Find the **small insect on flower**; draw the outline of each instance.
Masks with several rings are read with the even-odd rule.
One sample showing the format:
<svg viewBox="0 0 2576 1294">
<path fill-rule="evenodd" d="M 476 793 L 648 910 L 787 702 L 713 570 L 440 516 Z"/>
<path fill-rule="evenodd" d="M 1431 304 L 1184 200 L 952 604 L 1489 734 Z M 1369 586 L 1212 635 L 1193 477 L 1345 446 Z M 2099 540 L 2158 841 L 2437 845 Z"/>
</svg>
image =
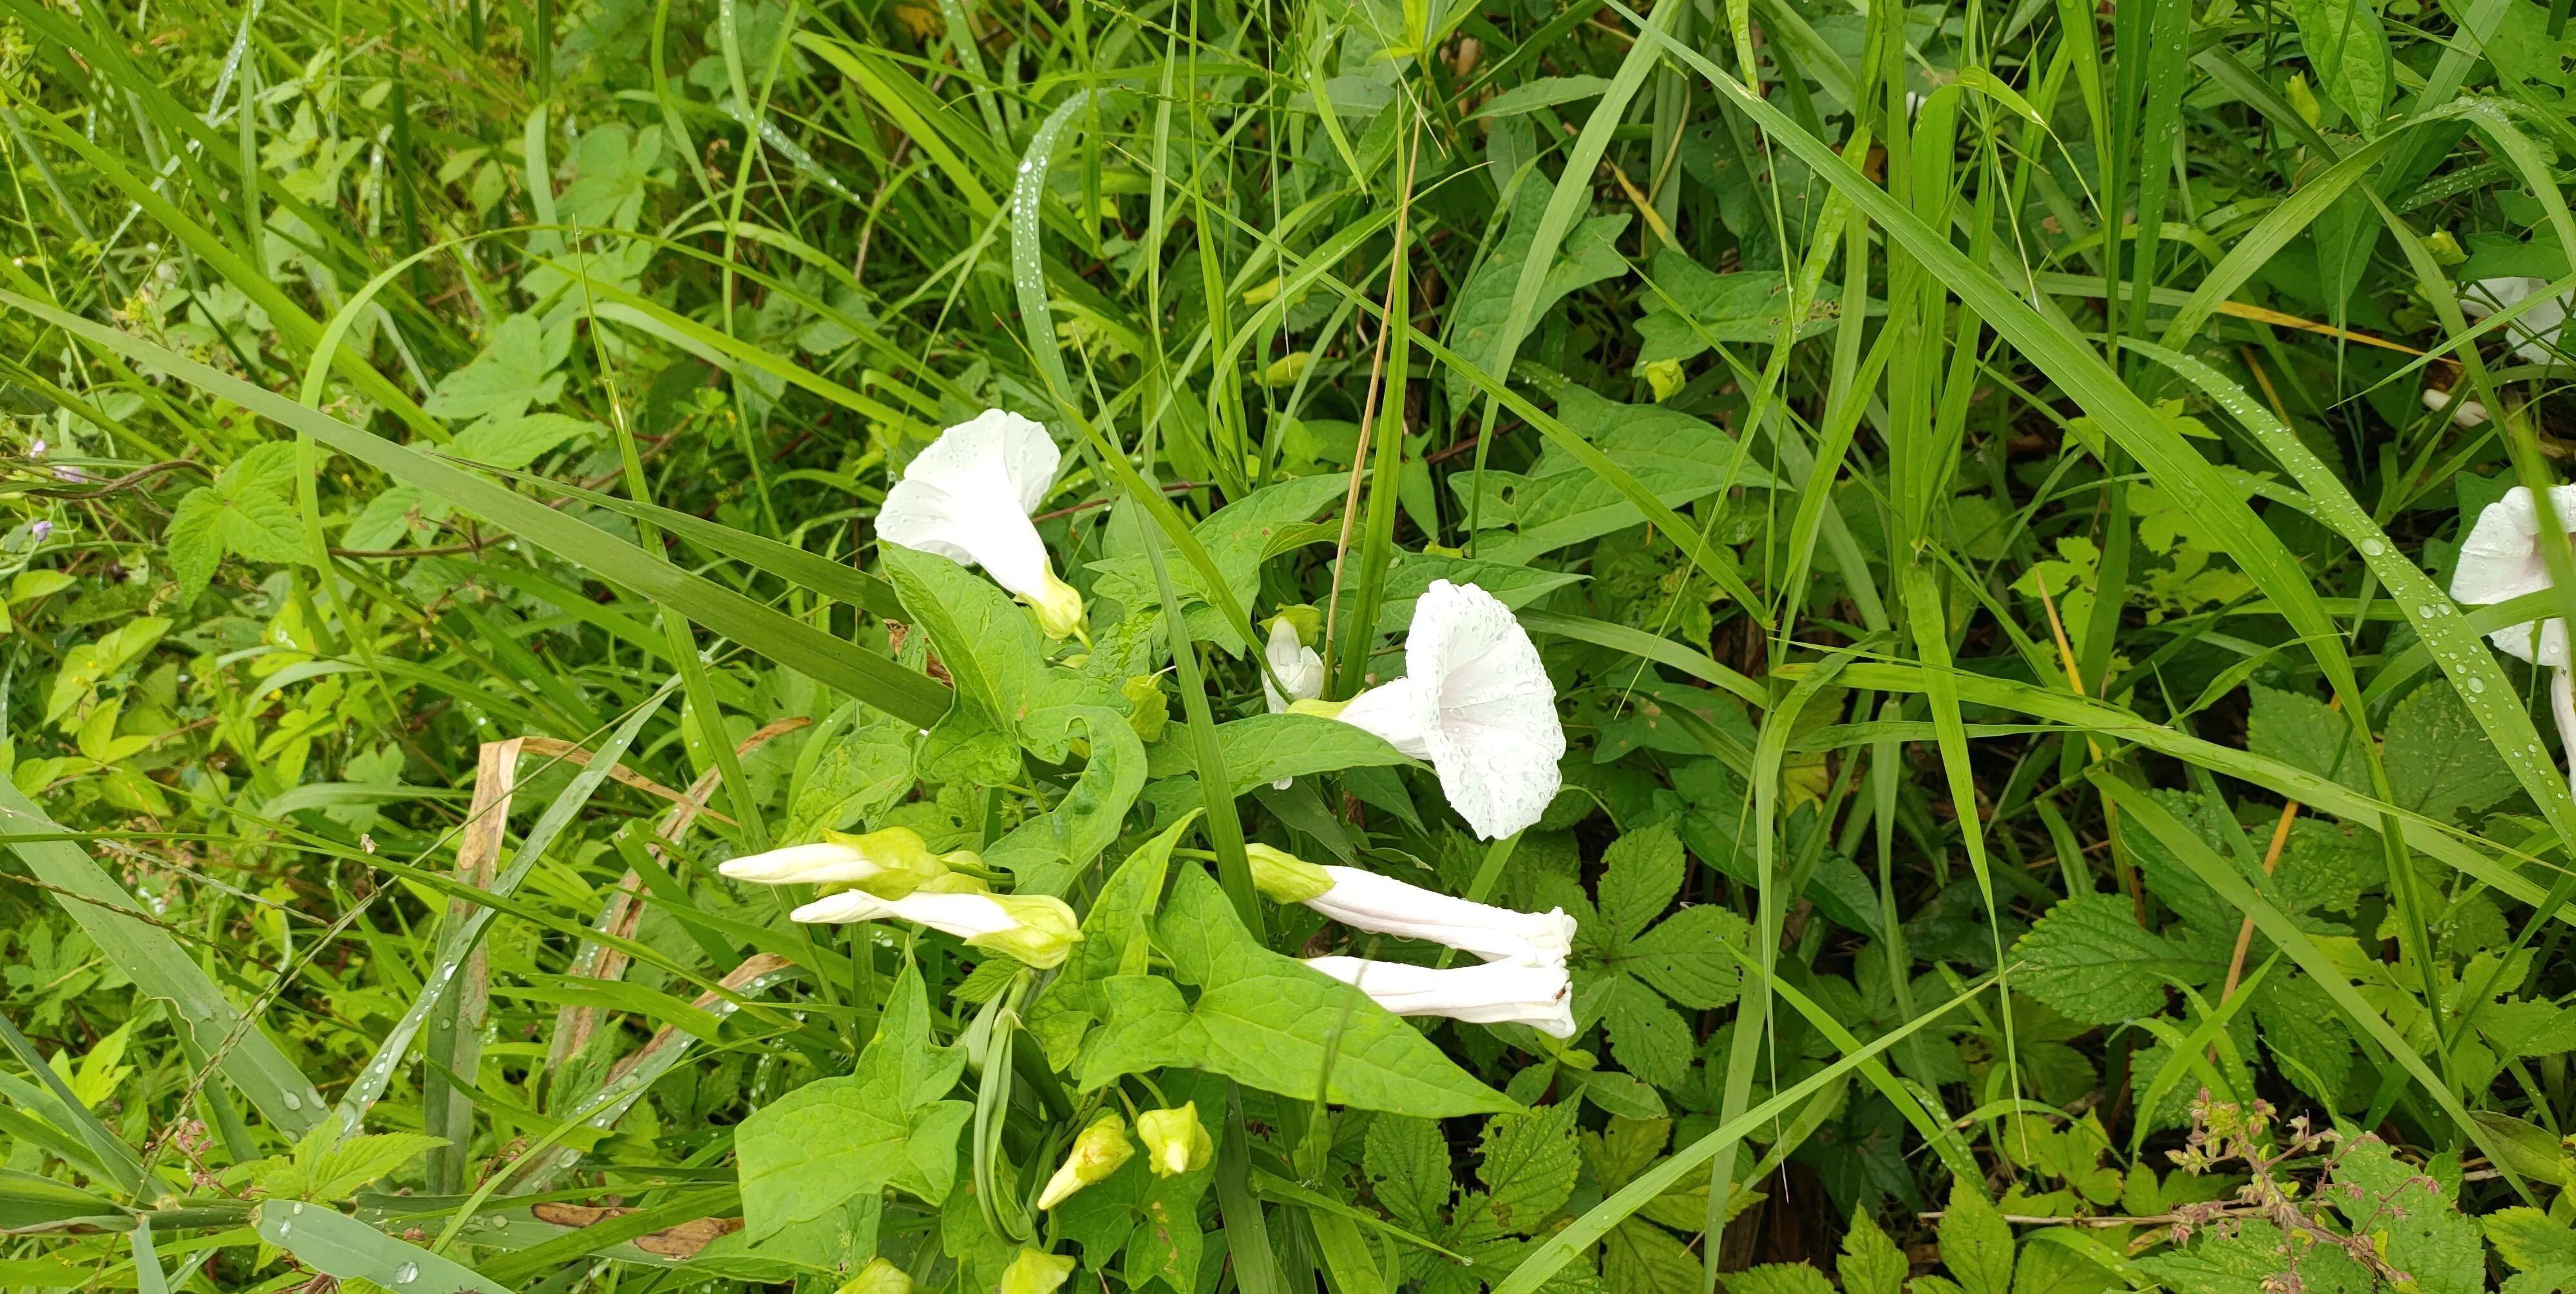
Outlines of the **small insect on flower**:
<svg viewBox="0 0 2576 1294">
<path fill-rule="evenodd" d="M 1263 843 L 1246 846 L 1255 886 L 1276 902 L 1296 902 L 1355 929 L 1434 942 L 1492 961 L 1517 961 L 1537 965 L 1564 963 L 1577 925 L 1561 908 L 1534 914 L 1465 900 L 1357 868 L 1312 864 Z"/>
<path fill-rule="evenodd" d="M 1084 619 L 1081 595 L 1057 576 L 1031 518 L 1048 493 L 1062 456 L 1042 425 L 1018 414 L 996 409 L 950 428 L 908 464 L 901 480 L 888 492 L 876 525 L 882 540 L 984 569 L 996 582 L 1032 607 L 1043 630 L 1053 639 L 1075 634 Z"/>
<path fill-rule="evenodd" d="M 1502 602 L 1476 585 L 1434 580 L 1417 601 L 1405 648 L 1407 675 L 1339 703 L 1303 702 L 1291 709 L 1334 717 L 1377 735 L 1405 754 L 1431 762 L 1447 799 L 1483 840 L 1509 836 L 1538 822 L 1561 785 L 1557 764 L 1566 747 L 1551 681 L 1529 636 Z"/>
<path fill-rule="evenodd" d="M 842 923 L 890 919 L 910 922 L 955 936 L 970 946 L 1007 956 L 1042 970 L 1061 965 L 1082 936 L 1073 912 L 1062 900 L 1042 895 L 1000 895 L 977 892 L 943 892 L 924 889 L 890 900 L 859 889 L 829 895 L 793 910 L 791 919 L 805 923 Z"/>
<path fill-rule="evenodd" d="M 1468 967 L 1441 969 L 1343 956 L 1308 958 L 1304 964 L 1356 988 L 1391 1013 L 1406 1016 L 1440 1016 L 1472 1023 L 1520 1023 L 1562 1040 L 1576 1033 L 1570 1002 L 1570 979 L 1565 966 L 1503 961 Z"/>
<path fill-rule="evenodd" d="M 1114 1110 L 1102 1113 L 1077 1137 L 1068 1155 L 1046 1184 L 1037 1202 L 1039 1210 L 1051 1209 L 1074 1194 L 1111 1176 L 1135 1154 L 1122 1116 Z"/>
</svg>

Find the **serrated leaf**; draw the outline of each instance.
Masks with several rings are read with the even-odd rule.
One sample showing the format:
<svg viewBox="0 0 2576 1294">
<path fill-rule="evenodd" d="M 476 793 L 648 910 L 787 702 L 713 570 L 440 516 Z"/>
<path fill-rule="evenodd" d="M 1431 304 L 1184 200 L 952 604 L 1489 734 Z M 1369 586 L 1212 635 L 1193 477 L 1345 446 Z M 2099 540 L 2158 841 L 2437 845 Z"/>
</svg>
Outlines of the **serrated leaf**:
<svg viewBox="0 0 2576 1294">
<path fill-rule="evenodd" d="M 1478 1176 L 1487 1189 L 1478 1202 L 1479 1220 L 1506 1234 L 1532 1234 L 1569 1199 L 1580 1169 L 1580 1154 L 1575 1140 L 1574 1121 L 1580 1105 L 1562 1102 L 1524 1114 L 1498 1116 L 1488 1122 L 1481 1137 Z"/>
<path fill-rule="evenodd" d="M 2453 688 L 2436 681 L 2417 688 L 2391 710 L 2383 727 L 2387 734 L 2383 759 L 2398 805 L 2449 823 L 2460 813 L 2486 810 L 2519 789 L 2515 776 Z"/>
<path fill-rule="evenodd" d="M 1955 1178 L 1938 1231 L 1942 1261 L 1965 1294 L 2010 1294 L 2013 1285 L 2015 1244 L 2009 1227 L 1975 1182 Z"/>
<path fill-rule="evenodd" d="M 1834 1294 L 1834 1287 L 1818 1269 L 1806 1263 L 1775 1263 L 1764 1264 L 1721 1276 L 1725 1294 Z"/>
<path fill-rule="evenodd" d="M 515 417 L 532 406 L 550 403 L 561 393 L 564 378 L 553 371 L 569 356 L 573 330 L 567 325 L 548 332 L 534 315 L 511 315 L 494 329 L 482 352 L 472 361 L 442 378 L 423 407 L 433 416 L 455 420 L 475 419 L 498 413 Z"/>
<path fill-rule="evenodd" d="M 1687 906 L 1610 955 L 1609 965 L 1642 980 L 1687 1009 L 1713 1009 L 1734 1002 L 1739 990 L 1742 966 L 1726 947 L 1742 947 L 1750 930 L 1747 923 L 1733 911 L 1713 904 Z"/>
<path fill-rule="evenodd" d="M 1363 1144 L 1363 1166 L 1379 1204 L 1400 1223 L 1415 1231 L 1428 1233 L 1442 1230 L 1439 1214 L 1448 1204 L 1454 1191 L 1449 1150 L 1436 1121 L 1383 1114 L 1370 1122 Z"/>
<path fill-rule="evenodd" d="M 1905 1255 L 1865 1211 L 1856 1211 L 1843 1241 L 1836 1271 L 1847 1294 L 1903 1294 L 1903 1285 L 1911 1266 Z"/>
<path fill-rule="evenodd" d="M 2251 752 L 2327 778 L 2357 791 L 2368 792 L 2370 785 L 2366 758 L 2351 723 L 2311 696 L 2252 684 L 2248 689 L 2251 701 L 2246 748 Z"/>
<path fill-rule="evenodd" d="M 2356 1139 L 2338 1163 L 2337 1182 L 2360 1190 L 2358 1198 L 2330 1192 L 2330 1200 L 2353 1226 L 2369 1228 L 2374 1238 L 2384 1237 L 2386 1261 L 2413 1277 L 2414 1288 L 2424 1294 L 2477 1294 L 2484 1289 L 2484 1252 L 2477 1223 L 2463 1215 L 2435 1179 L 2396 1159 L 2389 1146 L 2375 1138 Z"/>
<path fill-rule="evenodd" d="M 1681 842 L 1668 822 L 1622 835 L 1603 852 L 1604 869 L 1596 893 L 1605 941 L 1616 944 L 1632 940 L 1671 904 L 1681 883 L 1685 864 Z"/>
<path fill-rule="evenodd" d="M 2479 1219 L 2485 1235 L 2501 1257 L 2518 1271 L 2532 1271 L 2562 1267 L 2576 1267 L 2576 1231 L 2535 1207 L 2517 1206 L 2495 1210 Z"/>
<path fill-rule="evenodd" d="M 1603 990 L 1602 1018 L 1608 1033 L 1612 1054 L 1621 1066 L 1649 1084 L 1661 1087 L 1677 1086 L 1686 1076 L 1696 1046 L 1689 1024 L 1659 995 L 1640 982 L 1624 975 L 1613 975 Z"/>
<path fill-rule="evenodd" d="M 2197 984 L 2224 970 L 2224 963 L 2192 954 L 2167 938 L 2138 928 L 2127 898 L 2094 893 L 2069 899 L 2054 906 L 2014 947 L 2015 987 L 2074 1020 L 2102 1025 L 2159 1013 L 2166 1003 L 2169 977 Z"/>
</svg>

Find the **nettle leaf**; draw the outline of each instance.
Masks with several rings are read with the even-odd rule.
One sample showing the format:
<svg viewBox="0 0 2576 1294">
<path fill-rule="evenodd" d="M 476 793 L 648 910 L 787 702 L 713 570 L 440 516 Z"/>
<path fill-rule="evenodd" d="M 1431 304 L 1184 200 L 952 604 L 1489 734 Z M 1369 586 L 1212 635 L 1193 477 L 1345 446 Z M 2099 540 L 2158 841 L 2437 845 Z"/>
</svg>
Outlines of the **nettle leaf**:
<svg viewBox="0 0 2576 1294">
<path fill-rule="evenodd" d="M 1978 1185 L 1956 1178 L 1938 1229 L 1942 1260 L 1964 1294 L 2010 1294 L 2013 1284 L 2015 1243 L 2009 1227 Z"/>
<path fill-rule="evenodd" d="M 1682 882 L 1685 864 L 1682 844 L 1668 823 L 1659 824 L 1622 835 L 1603 852 L 1604 869 L 1596 891 L 1596 901 L 1604 929 L 1598 933 L 1607 941 L 1623 943 L 1639 934 L 1670 905 Z"/>
<path fill-rule="evenodd" d="M 1668 822 L 1624 834 L 1604 851 L 1604 870 L 1597 888 L 1597 912 L 1577 903 L 1568 905 L 1592 944 L 1600 950 L 1606 976 L 1589 985 L 1581 1003 L 1605 1024 L 1614 1056 L 1634 1076 L 1661 1087 L 1682 1083 L 1697 1048 L 1693 1029 L 1665 998 L 1691 1009 L 1710 1009 L 1735 1000 L 1742 971 L 1726 946 L 1741 947 L 1750 929 L 1734 912 L 1710 904 L 1687 907 L 1648 929 L 1670 906 L 1681 885 L 1686 865 L 1683 847 Z"/>
<path fill-rule="evenodd" d="M 918 966 L 907 964 L 890 989 L 877 1031 L 849 1075 L 818 1079 L 753 1112 L 734 1133 L 746 1226 L 754 1239 L 824 1216 L 857 1196 L 892 1187 L 936 1205 L 946 1199 L 956 1178 L 958 1137 L 973 1111 L 971 1102 L 946 1099 L 966 1063 L 963 1049 L 932 1044 L 926 992 Z"/>
<path fill-rule="evenodd" d="M 1570 1198 L 1582 1165 L 1573 1123 L 1580 1108 L 1578 1103 L 1562 1102 L 1524 1114 L 1498 1116 L 1488 1121 L 1481 1136 L 1478 1176 L 1486 1191 L 1459 1201 L 1456 1233 L 1470 1241 L 1487 1235 L 1534 1235 Z"/>
<path fill-rule="evenodd" d="M 1422 1117 L 1446 1117 L 1511 1110 L 1513 1102 L 1469 1075 L 1420 1032 L 1349 987 L 1253 940 L 1214 878 L 1195 866 L 1181 871 L 1167 906 L 1155 923 L 1155 947 L 1170 959 L 1174 979 L 1199 991 L 1191 1001 L 1171 979 L 1124 974 L 1108 982 L 1110 1024 L 1086 1047 L 1078 1072 L 1083 1089 L 1097 1088 L 1121 1075 L 1163 1065 L 1188 1065 L 1299 1100 L 1315 1100 L 1320 1080 L 1324 1099 L 1343 1105 Z"/>
<path fill-rule="evenodd" d="M 521 470 L 568 441 L 589 439 L 604 435 L 607 429 L 597 422 L 554 413 L 518 414 L 497 413 L 479 420 L 457 433 L 447 452 L 490 466 L 512 470 Z"/>
<path fill-rule="evenodd" d="M 2437 682 L 2418 687 L 2391 710 L 2383 727 L 2387 734 L 2383 759 L 2398 804 L 2443 822 L 2493 807 L 2520 789 L 2514 774 L 2453 688 Z"/>
<path fill-rule="evenodd" d="M 1454 1193 L 1450 1153 L 1437 1121 L 1382 1114 L 1370 1123 L 1363 1144 L 1363 1166 L 1378 1204 L 1395 1220 L 1413 1231 L 1429 1234 L 1445 1231 L 1440 1215 Z"/>
<path fill-rule="evenodd" d="M 2247 750 L 2326 778 L 2365 793 L 2370 787 L 2366 756 L 2351 723 L 2311 696 L 2251 684 L 2248 688 L 2251 700 Z"/>
<path fill-rule="evenodd" d="M 555 371 L 568 359 L 574 333 L 569 323 L 547 330 L 533 314 L 512 315 L 495 327 L 482 352 L 471 362 L 443 377 L 422 407 L 435 417 L 463 421 L 497 414 L 514 418 L 534 406 L 552 403 L 560 395 L 565 378 Z"/>
<path fill-rule="evenodd" d="M 2224 949 L 2214 958 L 2200 956 L 2167 938 L 2138 927 L 2130 901 L 2117 895 L 2095 894 L 2070 898 L 2052 907 L 2013 948 L 2014 986 L 2070 1018 L 2087 1023 L 2106 1024 L 2160 1013 L 2166 1004 L 2169 981 L 2175 979 L 2198 984 L 2224 972 Z"/>
<path fill-rule="evenodd" d="M 2422 1294 L 2475 1294 L 2484 1289 L 2484 1254 L 2477 1222 L 2459 1213 L 2455 1196 L 2432 1177 L 2395 1158 L 2387 1144 L 2373 1137 L 2356 1139 L 2339 1162 L 2336 1180 L 2341 1185 L 2360 1188 L 2357 1197 L 2334 1191 L 2326 1196 L 2355 1228 L 2366 1227 L 2392 1266 L 2407 1272 Z"/>
</svg>

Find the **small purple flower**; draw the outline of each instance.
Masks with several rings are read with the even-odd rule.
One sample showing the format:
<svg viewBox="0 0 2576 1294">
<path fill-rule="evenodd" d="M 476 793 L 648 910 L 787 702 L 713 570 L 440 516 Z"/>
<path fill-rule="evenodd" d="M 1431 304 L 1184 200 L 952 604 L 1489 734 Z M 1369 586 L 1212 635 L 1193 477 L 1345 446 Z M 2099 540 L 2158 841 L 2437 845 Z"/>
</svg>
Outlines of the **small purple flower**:
<svg viewBox="0 0 2576 1294">
<path fill-rule="evenodd" d="M 44 439 L 40 438 L 33 442 L 30 448 L 30 456 L 39 458 L 44 457 L 48 452 L 48 444 Z"/>
<path fill-rule="evenodd" d="M 54 527 L 50 520 L 37 520 L 30 526 L 30 533 L 33 540 L 40 543 L 49 538 Z"/>
</svg>

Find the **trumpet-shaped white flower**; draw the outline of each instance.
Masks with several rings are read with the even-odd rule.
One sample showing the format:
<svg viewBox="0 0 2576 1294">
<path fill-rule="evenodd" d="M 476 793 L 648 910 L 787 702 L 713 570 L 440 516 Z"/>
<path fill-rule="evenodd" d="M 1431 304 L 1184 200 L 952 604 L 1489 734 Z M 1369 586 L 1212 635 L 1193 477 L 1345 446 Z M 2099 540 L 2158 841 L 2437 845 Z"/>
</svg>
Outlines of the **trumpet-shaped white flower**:
<svg viewBox="0 0 2576 1294">
<path fill-rule="evenodd" d="M 983 568 L 997 583 L 1031 605 L 1048 636 L 1062 638 L 1077 629 L 1083 616 L 1080 595 L 1054 573 L 1048 554 L 1030 518 L 1046 496 L 1062 456 L 1042 425 L 1020 415 L 996 408 L 949 429 L 907 465 L 903 477 L 887 495 L 877 521 L 878 535 L 885 541 Z"/>
<path fill-rule="evenodd" d="M 1297 902 L 1355 929 L 1435 942 L 1492 961 L 1520 961 L 1535 965 L 1563 964 L 1568 954 L 1577 923 L 1560 908 L 1543 913 L 1528 913 L 1465 900 L 1360 869 L 1309 863 L 1264 844 L 1251 844 L 1247 848 L 1255 885 L 1276 902 Z"/>
<path fill-rule="evenodd" d="M 1520 1023 L 1562 1040 L 1576 1033 L 1570 1002 L 1570 979 L 1565 966 L 1502 961 L 1460 968 L 1441 969 L 1342 956 L 1307 958 L 1305 964 L 1335 979 L 1353 985 L 1391 1013 L 1408 1016 L 1440 1016 L 1473 1023 Z"/>
<path fill-rule="evenodd" d="M 933 854 L 918 834 L 900 826 L 862 835 L 825 831 L 823 840 L 729 860 L 719 865 L 719 872 L 728 878 L 759 883 L 856 885 L 883 897 L 899 897 L 948 874 L 950 858 L 974 859 L 972 853 Z"/>
<path fill-rule="evenodd" d="M 1081 936 L 1074 912 L 1059 899 L 1041 895 L 1001 895 L 979 892 L 940 892 L 926 889 L 888 900 L 859 889 L 835 893 L 793 910 L 792 920 L 807 923 L 842 923 L 890 919 L 906 921 L 954 935 L 968 945 L 1009 956 L 1040 970 L 1060 965 Z"/>
<path fill-rule="evenodd" d="M 2490 421 L 2490 414 L 2482 402 L 2472 399 L 2462 399 L 2459 392 L 2427 387 L 2422 394 L 2422 402 L 2427 409 L 2434 412 L 2449 412 L 2454 425 L 2464 430 L 2472 430 Z"/>
<path fill-rule="evenodd" d="M 1558 791 L 1565 740 L 1554 705 L 1554 690 L 1532 642 L 1505 605 L 1479 587 L 1434 580 L 1417 601 L 1406 642 L 1406 677 L 1366 690 L 1339 707 L 1307 704 L 1381 737 L 1405 754 L 1431 762 L 1449 801 L 1482 839 L 1505 837 L 1536 823 Z"/>
<path fill-rule="evenodd" d="M 2557 360 L 2554 348 L 2567 342 L 2561 331 L 2569 313 L 2569 295 L 2561 294 L 2537 303 L 2507 326 L 2517 343 L 2514 354 L 2530 363 L 2548 365 Z M 2549 280 L 2523 276 L 2505 276 L 2478 280 L 2460 300 L 2461 311 L 2472 321 L 2481 320 L 2516 305 L 2549 286 Z"/>
<path fill-rule="evenodd" d="M 2554 586 L 2545 558 L 2542 518 L 2535 497 L 2528 488 L 2517 486 L 2483 510 L 2463 543 L 2451 585 L 2451 596 L 2467 605 L 2493 604 Z M 2549 695 L 2563 745 L 2576 757 L 2576 677 L 2572 677 L 2567 622 L 2557 616 L 2504 627 L 2488 635 L 2495 647 L 2510 655 L 2555 670 Z M 2576 522 L 2576 484 L 2551 488 L 2549 502 L 2562 531 Z M 2571 768 L 2571 789 L 2576 789 L 2576 768 Z M 2564 534 L 2554 541 L 2566 544 Z"/>
</svg>

